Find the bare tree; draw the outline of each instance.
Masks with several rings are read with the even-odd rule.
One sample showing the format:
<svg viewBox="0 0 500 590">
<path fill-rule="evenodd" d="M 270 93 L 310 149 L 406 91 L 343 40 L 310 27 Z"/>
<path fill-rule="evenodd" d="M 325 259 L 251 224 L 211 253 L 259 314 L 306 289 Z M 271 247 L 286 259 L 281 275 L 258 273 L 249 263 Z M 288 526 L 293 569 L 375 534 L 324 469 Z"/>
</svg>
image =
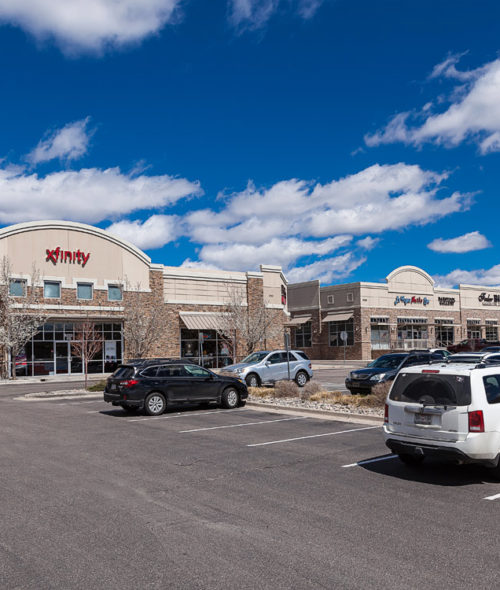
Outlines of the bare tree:
<svg viewBox="0 0 500 590">
<path fill-rule="evenodd" d="M 144 358 L 153 353 L 154 346 L 163 334 L 167 324 L 167 309 L 161 296 L 156 296 L 150 293 L 141 292 L 139 283 L 131 287 L 126 281 L 123 301 L 124 313 L 124 322 L 123 333 L 128 358 Z"/>
<path fill-rule="evenodd" d="M 250 307 L 247 304 L 245 291 L 238 289 L 229 289 L 224 312 L 220 315 L 219 324 L 219 331 L 226 340 L 234 342 L 238 339 L 244 341 L 247 355 L 251 353 L 259 346 L 265 345 L 266 340 L 272 340 L 279 337 L 283 334 L 283 326 L 277 319 L 277 314 L 264 303 L 260 305 Z M 237 351 L 233 350 L 234 356 Z"/>
<path fill-rule="evenodd" d="M 12 269 L 8 258 L 4 256 L 1 261 L 0 272 L 0 347 L 3 351 L 3 362 L 2 373 L 16 379 L 16 359 L 21 353 L 28 342 L 36 335 L 46 316 L 45 312 L 40 308 L 41 298 L 41 292 L 37 286 L 39 281 L 39 273 L 34 264 L 29 277 L 20 279 L 12 276 Z M 8 368 L 9 352 L 11 361 L 10 372 Z"/>
<path fill-rule="evenodd" d="M 72 355 L 81 358 L 84 375 L 85 389 L 87 389 L 88 375 L 88 363 L 93 360 L 102 349 L 104 340 L 102 333 L 96 327 L 93 321 L 87 319 L 75 324 L 75 340 L 71 344 Z"/>
</svg>

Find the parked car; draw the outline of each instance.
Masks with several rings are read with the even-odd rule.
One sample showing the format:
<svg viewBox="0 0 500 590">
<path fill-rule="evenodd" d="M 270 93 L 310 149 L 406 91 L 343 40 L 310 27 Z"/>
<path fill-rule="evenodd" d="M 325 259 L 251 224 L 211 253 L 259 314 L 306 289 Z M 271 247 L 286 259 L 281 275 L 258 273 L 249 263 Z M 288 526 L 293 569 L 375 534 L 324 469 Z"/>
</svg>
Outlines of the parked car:
<svg viewBox="0 0 500 590">
<path fill-rule="evenodd" d="M 244 405 L 248 394 L 246 385 L 242 379 L 216 374 L 209 370 L 187 361 L 176 359 L 159 359 L 147 361 L 136 360 L 132 363 L 120 365 L 114 373 L 108 378 L 104 392 L 104 401 L 120 407 L 127 411 L 142 410 L 148 415 L 161 415 L 170 404 L 193 403 L 207 404 L 214 401 L 226 408 L 234 408 Z"/>
<path fill-rule="evenodd" d="M 500 352 L 500 346 L 498 345 L 490 345 L 481 349 L 480 352 Z"/>
<path fill-rule="evenodd" d="M 288 369 L 287 352 L 284 350 L 276 350 L 272 351 L 260 351 L 252 353 L 241 362 L 224 368 L 224 373 L 234 374 L 245 380 L 246 384 L 251 387 L 258 387 L 265 383 L 273 383 L 280 380 L 288 379 Z M 303 387 L 313 376 L 312 366 L 310 361 L 304 352 L 297 350 L 293 350 L 288 352 L 288 357 L 290 368 L 290 378 L 294 380 L 299 387 Z"/>
<path fill-rule="evenodd" d="M 448 357 L 447 362 L 450 363 L 480 363 L 487 353 L 477 352 L 463 352 L 459 353 L 452 354 Z"/>
<path fill-rule="evenodd" d="M 400 371 L 390 390 L 385 408 L 384 435 L 386 444 L 404 463 L 417 465 L 427 457 L 435 457 L 460 463 L 479 463 L 491 468 L 495 476 L 500 478 L 500 367 L 450 363 L 424 367 L 412 367 Z"/>
<path fill-rule="evenodd" d="M 444 360 L 442 355 L 425 351 L 418 351 L 405 353 L 393 353 L 382 355 L 373 361 L 364 368 L 351 371 L 345 381 L 346 388 L 353 394 L 370 394 L 372 387 L 380 383 L 393 380 L 401 369 L 408 366 L 425 364 Z"/>
<path fill-rule="evenodd" d="M 485 339 L 469 338 L 471 339 L 466 339 L 456 344 L 449 345 L 447 348 L 449 352 L 453 353 L 464 352 L 468 352 L 479 351 L 483 348 L 488 345 L 495 345 L 500 344 L 496 342 L 492 342 L 488 343 Z"/>
</svg>

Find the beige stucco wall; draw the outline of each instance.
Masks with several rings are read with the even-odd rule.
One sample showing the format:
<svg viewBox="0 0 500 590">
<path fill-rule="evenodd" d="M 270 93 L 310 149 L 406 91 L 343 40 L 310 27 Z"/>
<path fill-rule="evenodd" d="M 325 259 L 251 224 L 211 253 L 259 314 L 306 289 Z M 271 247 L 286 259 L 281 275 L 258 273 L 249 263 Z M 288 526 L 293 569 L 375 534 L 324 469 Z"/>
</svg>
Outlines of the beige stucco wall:
<svg viewBox="0 0 500 590">
<path fill-rule="evenodd" d="M 164 281 L 164 297 L 166 303 L 217 305 L 223 305 L 227 303 L 234 297 L 246 304 L 246 273 L 213 271 L 188 268 L 164 267 L 163 277 Z"/>
<path fill-rule="evenodd" d="M 282 287 L 287 288 L 287 282 L 282 272 L 281 267 L 275 267 L 262 265 L 260 267 L 263 280 L 264 300 L 266 306 L 277 307 L 283 308 L 284 307 L 281 302 L 281 291 Z"/>
<path fill-rule="evenodd" d="M 66 224 L 62 222 L 44 224 L 23 224 L 8 228 L 0 233 L 0 258 L 6 256 L 11 266 L 13 276 L 30 276 L 33 263 L 39 272 L 41 279 L 56 279 L 62 282 L 62 288 L 76 287 L 76 282 L 84 280 L 93 283 L 95 289 L 107 289 L 108 283 L 128 281 L 133 286 L 138 284 L 140 290 L 149 291 L 149 259 L 142 253 L 133 247 L 104 234 L 93 228 L 79 224 Z M 47 258 L 47 250 L 55 250 L 58 246 L 62 251 L 83 252 L 90 255 L 85 265 L 73 259 L 64 261 L 58 258 L 56 264 Z"/>
</svg>

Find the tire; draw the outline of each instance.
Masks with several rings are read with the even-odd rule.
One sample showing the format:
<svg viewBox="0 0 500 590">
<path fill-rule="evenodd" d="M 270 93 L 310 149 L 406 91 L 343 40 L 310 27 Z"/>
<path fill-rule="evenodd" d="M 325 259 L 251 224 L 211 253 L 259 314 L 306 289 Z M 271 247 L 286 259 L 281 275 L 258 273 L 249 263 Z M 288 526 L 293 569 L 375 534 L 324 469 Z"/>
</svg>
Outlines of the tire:
<svg viewBox="0 0 500 590">
<path fill-rule="evenodd" d="M 418 466 L 422 464 L 424 460 L 424 456 L 416 456 L 411 454 L 401 453 L 397 455 L 400 460 L 400 461 L 409 466 L 414 466 L 414 467 Z"/>
<path fill-rule="evenodd" d="M 304 371 L 298 371 L 294 379 L 296 384 L 300 387 L 304 387 L 307 383 L 309 379 L 308 374 Z"/>
<path fill-rule="evenodd" d="M 119 404 L 123 410 L 128 413 L 133 413 L 137 411 L 137 407 L 135 406 L 130 405 L 126 403 Z"/>
<path fill-rule="evenodd" d="M 239 406 L 240 402 L 240 398 L 235 388 L 229 387 L 224 390 L 222 394 L 221 401 L 223 407 L 229 409 L 233 409 Z"/>
<path fill-rule="evenodd" d="M 152 416 L 156 416 L 160 415 L 165 411 L 166 407 L 166 401 L 164 395 L 158 392 L 153 392 L 148 395 L 145 400 L 144 405 L 144 411 L 146 415 Z"/>
<path fill-rule="evenodd" d="M 490 468 L 488 468 L 488 472 L 492 478 L 496 480 L 496 481 L 500 481 L 500 461 L 499 463 L 496 467 Z"/>
<path fill-rule="evenodd" d="M 260 387 L 261 383 L 259 376 L 255 373 L 250 373 L 245 379 L 245 381 L 248 387 Z"/>
</svg>

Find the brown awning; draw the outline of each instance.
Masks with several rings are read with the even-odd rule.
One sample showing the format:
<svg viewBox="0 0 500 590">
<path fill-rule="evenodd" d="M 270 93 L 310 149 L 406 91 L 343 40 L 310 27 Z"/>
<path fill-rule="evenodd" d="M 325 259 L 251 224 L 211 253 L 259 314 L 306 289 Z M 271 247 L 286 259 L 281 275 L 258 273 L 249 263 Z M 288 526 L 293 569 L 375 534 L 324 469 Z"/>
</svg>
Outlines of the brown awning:
<svg viewBox="0 0 500 590">
<path fill-rule="evenodd" d="M 219 313 L 201 312 L 180 312 L 179 314 L 181 319 L 187 328 L 193 330 L 217 330 L 221 328 L 222 319 L 223 315 Z"/>
<path fill-rule="evenodd" d="M 328 313 L 322 320 L 322 322 L 342 321 L 346 321 L 352 318 L 354 313 L 350 312 L 345 312 L 341 313 L 339 312 L 335 313 L 331 312 L 333 313 Z"/>
<path fill-rule="evenodd" d="M 305 316 L 299 316 L 292 318 L 290 318 L 286 323 L 285 321 L 285 326 L 292 326 L 301 325 L 311 320 L 311 315 L 307 315 Z"/>
</svg>

